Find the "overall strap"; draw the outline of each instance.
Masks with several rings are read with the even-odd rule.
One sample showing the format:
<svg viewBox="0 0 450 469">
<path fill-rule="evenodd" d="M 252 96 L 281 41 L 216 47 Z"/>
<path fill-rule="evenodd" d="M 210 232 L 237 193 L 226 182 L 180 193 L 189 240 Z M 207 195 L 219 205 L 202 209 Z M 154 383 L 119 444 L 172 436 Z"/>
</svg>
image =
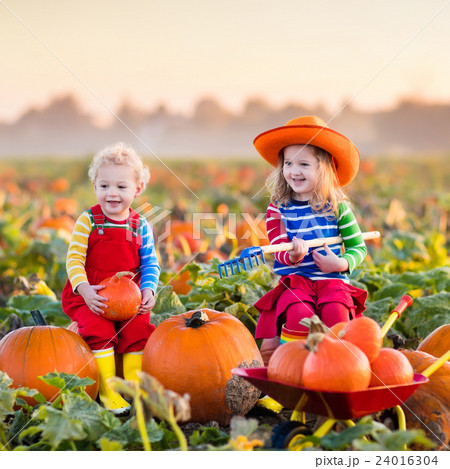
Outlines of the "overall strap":
<svg viewBox="0 0 450 469">
<path fill-rule="evenodd" d="M 96 227 L 98 230 L 98 234 L 103 236 L 104 232 L 104 225 L 106 220 L 101 208 L 100 204 L 96 204 L 98 205 L 93 206 L 90 210 L 93 216 L 94 222 L 94 228 Z"/>
<path fill-rule="evenodd" d="M 132 232 L 133 237 L 137 237 L 137 233 L 140 226 L 140 219 L 139 214 L 132 209 L 130 209 L 130 216 L 128 220 L 128 223 Z"/>
</svg>

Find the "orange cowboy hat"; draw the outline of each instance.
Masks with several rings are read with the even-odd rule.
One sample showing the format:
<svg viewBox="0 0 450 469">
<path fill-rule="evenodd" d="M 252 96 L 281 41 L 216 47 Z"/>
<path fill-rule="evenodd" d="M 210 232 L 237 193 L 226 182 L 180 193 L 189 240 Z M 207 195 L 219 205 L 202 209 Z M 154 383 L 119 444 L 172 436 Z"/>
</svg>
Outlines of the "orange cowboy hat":
<svg viewBox="0 0 450 469">
<path fill-rule="evenodd" d="M 323 120 L 315 116 L 305 116 L 290 120 L 285 126 L 279 127 L 263 132 L 254 139 L 254 146 L 263 158 L 273 166 L 277 168 L 279 159 L 279 154 L 282 149 L 287 146 L 297 144 L 310 144 L 321 148 L 329 152 L 333 158 L 334 163 L 338 179 L 341 186 L 347 185 L 356 175 L 358 171 L 360 158 L 359 151 L 351 141 L 341 134 L 329 128 Z"/>
</svg>

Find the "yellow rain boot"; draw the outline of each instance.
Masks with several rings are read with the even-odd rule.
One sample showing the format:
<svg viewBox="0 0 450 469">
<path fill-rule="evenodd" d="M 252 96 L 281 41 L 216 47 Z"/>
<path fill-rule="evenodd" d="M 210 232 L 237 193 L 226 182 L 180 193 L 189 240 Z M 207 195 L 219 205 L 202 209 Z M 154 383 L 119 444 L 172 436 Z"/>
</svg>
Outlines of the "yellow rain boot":
<svg viewBox="0 0 450 469">
<path fill-rule="evenodd" d="M 142 362 L 143 350 L 139 351 L 123 353 L 123 367 L 124 379 L 130 381 L 139 381 L 137 373 L 142 370 Z"/>
<path fill-rule="evenodd" d="M 116 376 L 114 348 L 112 348 L 101 350 L 92 350 L 93 353 L 96 359 L 99 371 L 99 398 L 104 407 L 113 413 L 117 416 L 126 414 L 131 408 L 130 404 L 123 399 L 121 395 L 109 387 L 107 382 L 108 378 Z"/>
</svg>

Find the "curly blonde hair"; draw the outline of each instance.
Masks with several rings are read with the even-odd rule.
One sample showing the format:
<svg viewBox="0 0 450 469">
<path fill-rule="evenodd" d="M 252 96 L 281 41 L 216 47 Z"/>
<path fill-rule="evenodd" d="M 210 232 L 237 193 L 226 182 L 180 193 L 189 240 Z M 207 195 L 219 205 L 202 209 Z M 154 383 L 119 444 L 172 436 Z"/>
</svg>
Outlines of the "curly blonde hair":
<svg viewBox="0 0 450 469">
<path fill-rule="evenodd" d="M 310 149 L 319 162 L 318 173 L 313 195 L 309 202 L 314 212 L 318 213 L 322 213 L 328 216 L 333 216 L 337 211 L 339 203 L 348 199 L 340 186 L 331 154 L 324 149 L 311 145 L 305 145 L 306 148 Z M 283 174 L 284 160 L 284 147 L 279 154 L 278 168 L 270 174 L 266 181 L 266 186 L 270 193 L 271 201 L 275 206 L 286 205 L 290 202 L 293 197 L 294 192 L 291 187 L 287 183 Z"/>
<path fill-rule="evenodd" d="M 95 155 L 90 165 L 88 174 L 92 182 L 94 182 L 97 176 L 98 170 L 101 167 L 108 164 L 123 165 L 131 167 L 135 170 L 138 185 L 142 184 L 144 190 L 150 179 L 150 173 L 149 168 L 145 165 L 140 157 L 129 144 L 122 142 L 118 142 L 106 147 Z"/>
</svg>

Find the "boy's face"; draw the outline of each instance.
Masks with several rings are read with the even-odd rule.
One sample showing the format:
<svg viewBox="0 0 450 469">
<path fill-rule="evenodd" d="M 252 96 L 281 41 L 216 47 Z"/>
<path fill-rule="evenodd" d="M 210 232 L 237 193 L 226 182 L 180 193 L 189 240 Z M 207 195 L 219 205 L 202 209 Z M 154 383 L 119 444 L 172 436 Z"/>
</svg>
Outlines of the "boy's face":
<svg viewBox="0 0 450 469">
<path fill-rule="evenodd" d="M 142 192 L 142 184 L 138 185 L 135 170 L 129 166 L 123 165 L 108 164 L 100 167 L 97 172 L 97 176 L 94 182 L 94 192 L 105 216 L 113 219 L 119 221 L 127 219 L 129 215 L 129 208 L 135 197 L 136 197 Z"/>
</svg>

